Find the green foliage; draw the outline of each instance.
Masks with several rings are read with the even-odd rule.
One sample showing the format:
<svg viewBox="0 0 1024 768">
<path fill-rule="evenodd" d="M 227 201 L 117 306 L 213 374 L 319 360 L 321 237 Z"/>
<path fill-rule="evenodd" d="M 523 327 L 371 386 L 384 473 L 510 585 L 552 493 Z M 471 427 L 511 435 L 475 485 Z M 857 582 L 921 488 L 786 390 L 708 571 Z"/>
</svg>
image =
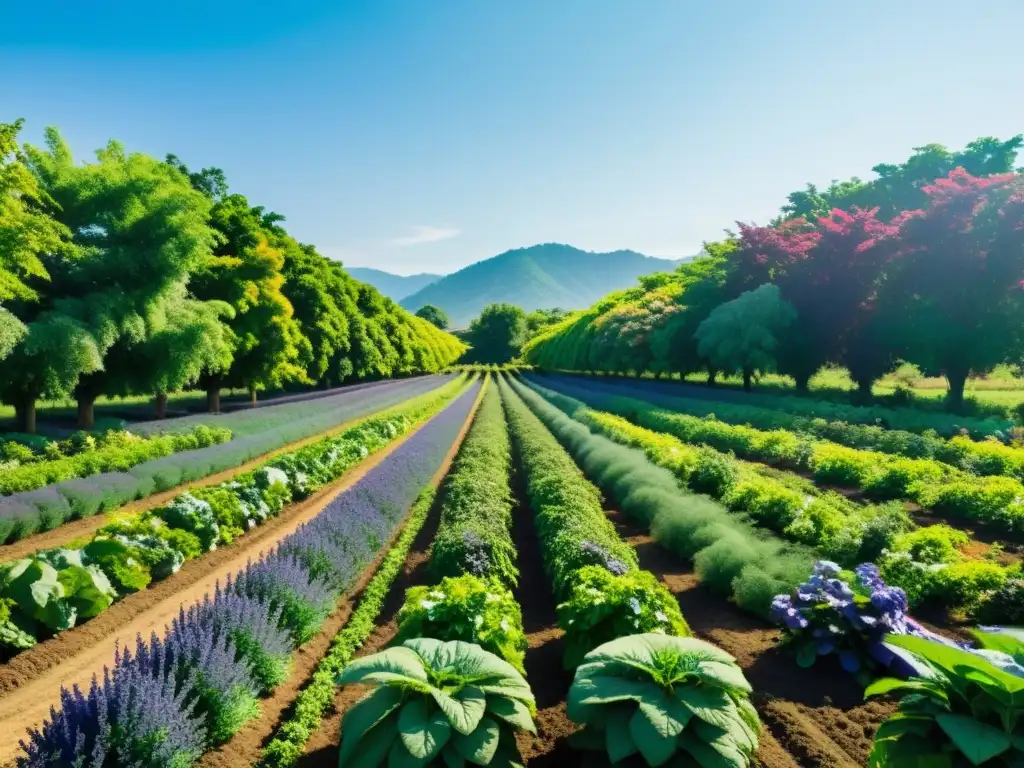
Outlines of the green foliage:
<svg viewBox="0 0 1024 768">
<path fill-rule="evenodd" d="M 400 643 L 406 639 L 428 637 L 448 642 L 458 640 L 478 645 L 485 650 L 500 657 L 524 674 L 523 661 L 527 643 L 522 624 L 521 611 L 511 592 L 497 579 L 486 580 L 467 574 L 461 576 L 444 578 L 437 585 L 412 587 L 406 592 L 404 604 L 397 615 L 398 629 L 395 642 Z"/>
<path fill-rule="evenodd" d="M 731 656 L 704 641 L 656 634 L 628 636 L 605 644 L 588 653 L 576 672 L 567 700 L 567 715 L 585 728 L 576 738 L 580 747 L 604 751 L 613 765 L 636 754 L 649 766 L 668 765 L 677 754 L 688 756 L 688 765 L 749 767 L 757 750 L 761 723 L 749 698 L 752 688 Z"/>
<path fill-rule="evenodd" d="M 343 629 L 336 635 L 327 654 L 320 662 L 313 674 L 310 682 L 296 700 L 292 717 L 282 725 L 275 736 L 264 749 L 257 764 L 258 768 L 283 768 L 294 765 L 303 753 L 303 746 L 320 725 L 324 714 L 333 702 L 336 690 L 335 679 L 374 630 L 376 621 L 392 585 L 400 572 L 410 549 L 431 510 L 435 494 L 431 487 L 423 491 L 411 510 L 409 519 L 394 545 L 384 558 L 372 580 L 363 592 L 358 606 Z"/>
<path fill-rule="evenodd" d="M 576 570 L 587 565 L 601 564 L 597 557 L 616 562 L 622 570 L 636 569 L 637 564 L 636 553 L 622 541 L 603 511 L 600 492 L 586 478 L 567 453 L 540 421 L 511 390 L 502 379 L 500 385 L 510 429 L 515 441 L 515 448 L 523 470 L 527 496 L 532 510 L 546 569 L 558 598 L 566 599 L 570 596 Z"/>
<path fill-rule="evenodd" d="M 750 375 L 756 372 L 769 372 L 774 370 L 781 336 L 796 319 L 796 311 L 783 299 L 777 285 L 765 284 L 715 308 L 696 330 L 698 353 L 717 369 L 727 373 L 742 372 L 748 385 Z"/>
<path fill-rule="evenodd" d="M 449 320 L 447 314 L 438 307 L 431 304 L 425 304 L 416 311 L 415 315 L 429 322 L 441 330 L 446 330 L 449 326 Z"/>
<path fill-rule="evenodd" d="M 1014 766 L 1024 759 L 1024 678 L 1009 674 L 977 654 L 908 635 L 888 636 L 888 642 L 914 654 L 922 668 L 920 676 L 905 680 L 887 678 L 879 680 L 867 688 L 865 697 L 896 693 L 903 694 L 898 711 L 881 724 L 876 734 L 869 762 L 871 768 L 901 768 L 930 762 L 937 765 L 953 765 L 960 761 L 969 765 Z"/>
<path fill-rule="evenodd" d="M 558 606 L 558 624 L 566 633 L 566 650 L 564 662 L 566 669 L 576 668 L 591 650 L 607 642 L 630 635 L 654 633 L 676 636 L 690 636 L 690 630 L 681 613 L 676 598 L 648 571 L 631 571 L 617 576 L 601 566 L 585 566 L 576 572 L 569 599 Z"/>
<path fill-rule="evenodd" d="M 465 362 L 502 364 L 507 363 L 519 356 L 521 348 L 526 339 L 526 316 L 522 308 L 509 304 L 491 304 L 484 308 L 480 315 L 473 320 L 465 337 L 470 349 L 465 358 Z"/>
<path fill-rule="evenodd" d="M 205 552 L 216 548 L 219 537 L 219 525 L 210 504 L 187 492 L 177 496 L 168 504 L 154 510 L 153 514 L 163 520 L 171 527 L 180 529 L 193 533 L 199 540 Z"/>
<path fill-rule="evenodd" d="M 447 765 L 511 765 L 519 762 L 514 735 L 518 731 L 536 732 L 532 717 L 536 707 L 528 684 L 512 666 L 477 646 L 459 641 L 447 642 L 421 637 L 350 663 L 339 677 L 339 684 L 369 683 L 376 686 L 344 715 L 338 766 L 377 765 L 386 759 L 392 764 L 426 766 L 441 755 Z"/>
<path fill-rule="evenodd" d="M 440 523 L 430 554 L 430 571 L 435 577 L 452 576 L 468 573 L 483 577 L 495 577 L 510 587 L 517 583 L 516 550 L 510 534 L 512 502 L 510 486 L 511 458 L 509 438 L 499 394 L 495 386 L 487 385 L 473 422 L 440 492 Z"/>
</svg>

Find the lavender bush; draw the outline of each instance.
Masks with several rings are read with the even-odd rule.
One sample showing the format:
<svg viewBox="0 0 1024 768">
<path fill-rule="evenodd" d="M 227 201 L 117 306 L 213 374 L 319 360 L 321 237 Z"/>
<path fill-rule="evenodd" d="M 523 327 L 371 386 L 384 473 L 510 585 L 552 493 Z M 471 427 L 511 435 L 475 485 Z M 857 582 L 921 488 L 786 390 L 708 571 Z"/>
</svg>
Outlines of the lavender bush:
<svg viewBox="0 0 1024 768">
<path fill-rule="evenodd" d="M 147 645 L 140 638 L 135 654 L 117 652 L 113 669 L 105 673 L 102 685 L 95 679 L 87 697 L 78 689 L 62 690 L 62 705 L 22 746 L 25 754 L 17 759 L 19 768 L 52 766 L 155 765 L 187 768 L 214 742 L 225 739 L 255 712 L 255 692 L 270 689 L 280 678 L 285 651 L 291 651 L 308 617 L 324 615 L 338 595 L 347 588 L 390 536 L 425 484 L 433 477 L 467 417 L 480 385 L 476 383 L 350 488 L 337 496 L 312 520 L 284 539 L 276 549 L 244 569 L 224 587 L 180 615 L 162 640 L 154 636 Z"/>
<path fill-rule="evenodd" d="M 791 594 L 777 595 L 772 603 L 771 618 L 785 629 L 783 642 L 795 650 L 797 664 L 809 668 L 822 656 L 836 655 L 844 669 L 868 681 L 885 667 L 895 674 L 909 675 L 912 670 L 906 666 L 903 657 L 895 654 L 884 642 L 886 634 L 908 634 L 946 642 L 909 617 L 907 596 L 901 588 L 887 586 L 880 577 L 878 567 L 870 562 L 857 566 L 853 575 L 843 571 L 835 562 L 819 561 L 814 564 L 811 577 Z"/>
<path fill-rule="evenodd" d="M 228 442 L 173 454 L 139 464 L 123 472 L 103 473 L 0 498 L 0 544 L 29 536 L 39 531 L 52 529 L 69 520 L 113 509 L 127 502 L 235 467 L 291 442 L 298 441 L 342 423 L 391 406 L 435 389 L 451 380 L 453 376 L 431 376 L 415 379 L 397 381 L 317 399 L 223 415 L 195 417 L 136 425 L 133 429 L 141 435 L 191 429 L 205 420 L 214 419 L 219 426 L 229 427 L 235 437 Z M 54 500 L 55 492 L 63 501 Z"/>
</svg>

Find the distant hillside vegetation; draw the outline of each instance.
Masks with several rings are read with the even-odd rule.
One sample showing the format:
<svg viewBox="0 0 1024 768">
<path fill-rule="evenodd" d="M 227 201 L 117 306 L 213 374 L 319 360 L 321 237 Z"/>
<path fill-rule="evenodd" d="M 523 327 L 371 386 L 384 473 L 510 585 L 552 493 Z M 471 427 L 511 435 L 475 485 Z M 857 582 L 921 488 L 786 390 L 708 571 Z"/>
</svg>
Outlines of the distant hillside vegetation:
<svg viewBox="0 0 1024 768">
<path fill-rule="evenodd" d="M 345 267 L 346 271 L 355 279 L 373 286 L 384 295 L 397 302 L 443 277 L 440 275 L 426 273 L 407 276 L 397 275 L 371 268 L 355 267 Z"/>
<path fill-rule="evenodd" d="M 512 303 L 528 311 L 543 308 L 577 309 L 587 307 L 606 293 L 633 285 L 639 276 L 673 269 L 682 261 L 650 257 L 628 250 L 605 253 L 595 253 L 560 244 L 545 244 L 509 251 L 469 266 L 437 281 L 400 301 L 403 307 L 415 311 L 425 304 L 436 305 L 448 313 L 453 328 L 464 328 L 488 304 L 500 302 Z"/>
</svg>

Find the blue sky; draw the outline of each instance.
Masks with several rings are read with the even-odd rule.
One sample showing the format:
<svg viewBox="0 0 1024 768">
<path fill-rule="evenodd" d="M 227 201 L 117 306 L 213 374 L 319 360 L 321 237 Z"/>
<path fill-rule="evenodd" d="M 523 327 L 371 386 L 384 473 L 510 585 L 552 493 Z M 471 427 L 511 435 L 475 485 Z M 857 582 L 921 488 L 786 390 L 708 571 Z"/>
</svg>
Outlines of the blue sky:
<svg viewBox="0 0 1024 768">
<path fill-rule="evenodd" d="M 112 138 L 158 157 L 172 151 L 190 165 L 223 167 L 233 190 L 285 215 L 291 234 L 352 266 L 372 266 L 401 273 L 450 271 L 513 247 L 557 240 L 592 250 L 630 248 L 653 255 L 688 255 L 738 220 L 764 222 L 776 212 L 787 192 L 812 182 L 869 174 L 871 165 L 904 160 L 913 146 L 936 141 L 956 148 L 981 135 L 1008 137 L 1024 130 L 1023 1 L 863 0 L 853 2 L 628 0 L 333 0 L 180 0 L 163 3 L 37 0 L 6 7 L 0 34 L 0 122 L 25 117 L 25 139 L 37 143 L 45 125 L 58 125 L 80 158 Z"/>
</svg>

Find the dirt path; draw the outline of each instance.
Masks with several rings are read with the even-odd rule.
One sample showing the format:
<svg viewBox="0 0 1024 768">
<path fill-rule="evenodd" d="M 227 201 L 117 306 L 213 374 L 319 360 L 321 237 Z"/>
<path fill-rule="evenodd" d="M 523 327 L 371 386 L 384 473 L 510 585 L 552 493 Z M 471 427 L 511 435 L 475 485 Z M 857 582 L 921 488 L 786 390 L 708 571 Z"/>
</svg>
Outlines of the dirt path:
<svg viewBox="0 0 1024 768">
<path fill-rule="evenodd" d="M 50 707 L 59 705 L 59 688 L 77 685 L 87 689 L 92 677 L 112 662 L 115 644 L 133 645 L 137 636 L 162 631 L 178 613 L 180 606 L 200 601 L 206 593 L 303 524 L 314 517 L 340 493 L 353 485 L 420 429 L 424 422 L 364 461 L 307 500 L 286 508 L 282 514 L 232 544 L 186 564 L 179 573 L 142 592 L 127 597 L 96 618 L 20 654 L 0 670 L 0 729 L 17 736 L 0 744 L 0 766 L 10 763 L 19 751 L 17 741 L 28 728 L 37 726 L 48 716 Z"/>
<path fill-rule="evenodd" d="M 261 701 L 261 717 L 246 724 L 240 732 L 224 745 L 206 754 L 198 764 L 198 768 L 234 768 L 255 763 L 262 749 L 284 720 L 290 716 L 293 703 L 303 689 L 336 635 L 345 625 L 377 568 L 406 525 L 404 520 L 371 567 L 364 572 L 355 588 L 330 617 L 319 634 L 293 657 L 293 669 L 287 681 L 278 688 L 270 698 Z M 381 616 L 393 617 L 401 606 L 406 587 L 422 582 L 422 568 L 427 559 L 427 552 L 437 530 L 440 515 L 435 505 L 414 541 L 401 572 L 388 594 Z M 322 738 L 329 764 L 334 768 L 337 763 L 338 728 L 340 721 L 339 694 L 336 698 L 335 709 L 312 737 L 310 745 Z M 430 481 L 436 488 L 446 475 L 471 424 L 482 397 L 482 387 L 453 445 Z M 387 643 L 398 628 L 394 624 L 386 638 L 380 626 L 357 655 L 372 653 Z M 326 737 L 334 733 L 333 743 Z"/>
<path fill-rule="evenodd" d="M 26 557 L 40 550 L 64 546 L 76 540 L 89 538 L 97 530 L 106 524 L 112 516 L 142 511 L 159 507 L 190 488 L 206 487 L 230 480 L 235 475 L 256 469 L 270 459 L 281 454 L 293 451 L 348 430 L 359 422 L 372 418 L 396 406 L 390 405 L 370 412 L 304 439 L 284 445 L 237 466 L 200 479 L 184 483 L 168 490 L 129 503 L 111 511 L 65 523 L 50 531 L 43 532 L 8 544 L 0 545 L 0 563 Z"/>
<path fill-rule="evenodd" d="M 619 512 L 609 514 L 621 534 L 639 554 L 641 567 L 654 572 L 674 594 L 695 636 L 712 643 L 734 656 L 754 689 L 754 700 L 766 729 L 758 758 L 765 768 L 796 766 L 803 768 L 857 768 L 866 764 L 873 735 L 879 723 L 894 709 L 892 705 L 880 701 L 864 702 L 862 688 L 833 662 L 821 661 L 811 669 L 802 669 L 776 645 L 779 631 L 743 612 L 702 585 L 696 573 L 628 522 Z"/>
</svg>

